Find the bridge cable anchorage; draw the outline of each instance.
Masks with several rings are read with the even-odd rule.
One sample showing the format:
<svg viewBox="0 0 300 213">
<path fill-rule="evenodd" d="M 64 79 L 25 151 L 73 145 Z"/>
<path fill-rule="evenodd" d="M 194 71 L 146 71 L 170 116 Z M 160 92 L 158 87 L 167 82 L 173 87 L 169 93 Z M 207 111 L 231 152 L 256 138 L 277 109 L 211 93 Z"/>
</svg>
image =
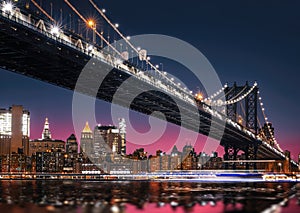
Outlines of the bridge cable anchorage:
<svg viewBox="0 0 300 213">
<path fill-rule="evenodd" d="M 277 142 L 277 141 L 271 130 L 269 125 L 268 124 L 271 122 L 269 122 L 265 112 L 265 108 L 263 107 L 264 105 L 262 101 L 262 99 L 260 95 L 260 93 L 258 90 L 257 94 L 258 92 L 259 99 L 258 97 L 260 107 L 261 107 L 262 112 L 265 122 L 267 125 L 268 130 L 269 133 L 272 139 L 275 144 L 277 149 L 281 152 L 283 152 L 283 151 L 280 146 Z"/>
<path fill-rule="evenodd" d="M 114 51 L 122 58 L 122 54 L 114 47 L 94 28 L 92 28 L 93 30 L 105 43 Z M 83 21 L 87 24 L 88 24 L 88 20 L 81 15 L 81 14 L 68 0 L 64 0 L 65 3 L 79 16 L 82 20 Z"/>
<path fill-rule="evenodd" d="M 46 12 L 35 0 L 31 0 L 32 3 L 45 15 L 53 22 L 56 23 L 55 19 Z"/>
<path fill-rule="evenodd" d="M 121 37 L 139 56 L 140 52 L 133 44 L 132 45 L 128 38 L 125 37 L 116 26 L 117 25 L 114 25 L 104 13 L 102 10 L 100 10 L 93 0 L 89 0 L 89 1 L 92 5 L 105 20 Z M 147 57 L 146 56 L 145 62 L 150 65 L 150 67 L 154 69 L 157 73 L 159 73 L 161 77 L 165 78 L 166 80 L 177 88 L 184 93 L 189 96 L 194 96 L 188 92 L 181 87 L 170 79 L 160 71 L 157 67 L 153 65 Z M 68 0 L 64 0 L 66 1 Z"/>
</svg>

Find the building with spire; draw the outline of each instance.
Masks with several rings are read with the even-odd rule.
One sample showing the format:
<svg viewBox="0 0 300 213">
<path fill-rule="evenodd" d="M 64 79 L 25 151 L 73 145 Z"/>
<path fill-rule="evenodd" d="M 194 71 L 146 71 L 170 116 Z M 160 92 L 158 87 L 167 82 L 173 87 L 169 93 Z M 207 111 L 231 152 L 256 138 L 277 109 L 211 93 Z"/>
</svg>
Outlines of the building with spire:
<svg viewBox="0 0 300 213">
<path fill-rule="evenodd" d="M 42 140 L 47 139 L 51 139 L 52 137 L 51 138 L 51 133 L 49 127 L 49 123 L 48 118 L 46 118 L 43 131 L 42 134 Z"/>
<path fill-rule="evenodd" d="M 88 155 L 92 153 L 93 151 L 93 133 L 89 126 L 89 124 L 87 121 L 81 133 L 80 145 L 82 152 Z"/>
<path fill-rule="evenodd" d="M 45 119 L 44 127 L 42 133 L 42 138 L 40 139 L 31 140 L 29 144 L 29 156 L 34 155 L 38 152 L 64 152 L 65 150 L 65 142 L 61 140 L 53 139 L 52 139 L 50 130 L 48 118 Z"/>
</svg>

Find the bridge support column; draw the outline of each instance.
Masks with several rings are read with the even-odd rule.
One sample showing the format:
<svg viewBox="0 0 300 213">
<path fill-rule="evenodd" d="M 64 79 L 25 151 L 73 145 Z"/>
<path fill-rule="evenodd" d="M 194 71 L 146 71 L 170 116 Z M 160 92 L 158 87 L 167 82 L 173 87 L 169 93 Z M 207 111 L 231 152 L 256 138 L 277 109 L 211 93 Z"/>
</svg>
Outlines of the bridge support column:
<svg viewBox="0 0 300 213">
<path fill-rule="evenodd" d="M 225 145 L 224 147 L 225 149 L 224 160 L 237 160 L 237 154 L 239 150 L 239 149 L 231 145 Z M 230 165 L 232 165 L 232 168 L 233 170 L 237 168 L 236 167 L 235 163 L 225 163 L 225 169 L 229 169 Z"/>
<path fill-rule="evenodd" d="M 257 154 L 258 146 L 254 144 L 249 144 L 246 149 L 245 152 L 246 161 L 247 160 L 257 160 Z M 252 166 L 255 171 L 257 168 L 257 167 L 256 163 L 248 163 L 247 161 L 246 166 L 246 170 L 249 170 Z"/>
</svg>

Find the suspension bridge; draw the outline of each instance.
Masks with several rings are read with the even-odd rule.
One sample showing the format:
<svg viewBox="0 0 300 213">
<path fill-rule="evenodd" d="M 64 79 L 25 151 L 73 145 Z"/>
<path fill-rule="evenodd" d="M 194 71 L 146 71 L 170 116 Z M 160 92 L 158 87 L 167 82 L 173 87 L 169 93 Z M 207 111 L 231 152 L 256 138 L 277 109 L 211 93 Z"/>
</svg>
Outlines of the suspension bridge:
<svg viewBox="0 0 300 213">
<path fill-rule="evenodd" d="M 121 97 L 125 97 L 139 90 L 138 95 L 130 105 L 130 109 L 146 114 L 150 114 L 155 111 L 159 111 L 163 113 L 169 122 L 173 123 L 214 138 L 220 137 L 220 128 L 225 125 L 224 133 L 221 140 L 221 144 L 225 151 L 224 159 L 228 168 L 235 167 L 238 151 L 244 152 L 245 157 L 244 161 L 246 169 L 257 168 L 258 164 L 265 162 L 264 168 L 273 171 L 278 169 L 277 162 L 284 166 L 278 170 L 286 172 L 298 171 L 299 165 L 291 159 L 289 153 L 282 150 L 275 137 L 273 128 L 267 117 L 258 86 L 256 82 L 252 85 L 247 84 L 240 86 L 235 84 L 231 86 L 225 85 L 209 97 L 205 98 L 200 94 L 194 93 L 176 82 L 157 66 L 152 63 L 145 50 L 132 44 L 129 36 L 125 36 L 119 29 L 119 24 L 113 24 L 106 14 L 105 9 L 101 9 L 93 0 L 88 1 L 101 18 L 114 33 L 124 41 L 122 46 L 118 47 L 110 42 L 111 35 L 105 33 L 103 27 L 99 32 L 95 21 L 86 17 L 69 0 L 62 0 L 70 11 L 70 23 L 68 27 L 62 27 L 63 17 L 61 9 L 60 22 L 53 17 L 53 4 L 48 11 L 35 1 L 31 0 L 13 3 L 9 1 L 1 1 L 0 12 L 0 64 L 1 68 L 24 75 L 68 89 L 74 90 L 82 69 L 87 65 L 110 71 L 105 77 L 97 93 L 97 98 L 110 102 L 121 84 L 128 84 L 127 79 L 132 76 L 138 86 L 132 88 L 127 85 L 128 90 L 121 91 Z M 92 95 L 88 84 L 81 87 L 81 92 Z M 86 26 L 86 34 L 85 39 L 80 30 L 81 23 Z M 184 123 L 181 119 L 181 113 L 190 114 L 189 118 Z M 200 117 L 197 121 L 192 113 L 196 106 Z M 90 76 L 85 82 L 95 81 L 97 76 Z M 154 74 L 145 71 L 144 67 L 150 68 Z M 195 122 L 200 123 L 199 129 L 194 127 Z M 120 97 L 118 104 L 123 105 L 123 101 Z M 220 107 L 221 111 L 215 110 L 214 106 Z M 134 53 L 137 57 L 130 57 L 130 53 Z M 91 40 L 87 33 L 92 31 Z M 178 102 L 184 111 L 178 109 Z M 78 28 L 77 32 L 73 28 Z"/>
</svg>

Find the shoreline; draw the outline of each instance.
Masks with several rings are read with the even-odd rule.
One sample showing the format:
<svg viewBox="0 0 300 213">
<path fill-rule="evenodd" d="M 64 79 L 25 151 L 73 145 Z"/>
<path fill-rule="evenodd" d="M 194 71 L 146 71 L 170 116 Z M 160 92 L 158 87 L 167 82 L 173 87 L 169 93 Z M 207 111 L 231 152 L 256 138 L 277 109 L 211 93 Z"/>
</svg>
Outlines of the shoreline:
<svg viewBox="0 0 300 213">
<path fill-rule="evenodd" d="M 107 174 L 62 174 L 40 173 L 27 174 L 5 173 L 6 174 L 0 173 L 0 180 L 15 180 L 22 181 L 45 180 L 49 181 L 54 180 L 79 181 L 149 181 L 172 182 L 209 182 L 213 183 L 226 182 L 287 182 L 300 182 L 300 174 L 284 174 L 280 173 L 276 174 L 250 173 L 220 173 L 210 174 L 203 172 L 202 173 L 190 174 L 173 173 L 169 174 L 158 173 L 140 174 L 125 174 L 127 175 L 121 174 L 117 175 Z"/>
</svg>

